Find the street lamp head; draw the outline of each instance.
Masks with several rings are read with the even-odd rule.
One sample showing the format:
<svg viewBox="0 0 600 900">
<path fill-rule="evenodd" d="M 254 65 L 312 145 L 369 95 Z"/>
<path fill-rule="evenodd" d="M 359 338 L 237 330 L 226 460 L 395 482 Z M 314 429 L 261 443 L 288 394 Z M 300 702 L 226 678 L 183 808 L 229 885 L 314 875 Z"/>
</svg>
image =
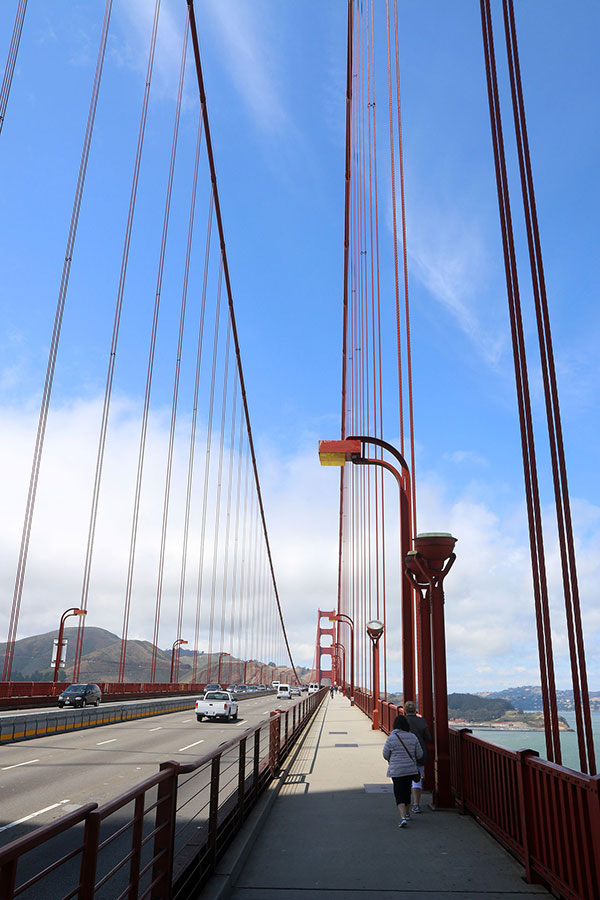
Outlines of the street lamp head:
<svg viewBox="0 0 600 900">
<path fill-rule="evenodd" d="M 422 567 L 418 563 L 418 558 L 419 554 L 417 550 L 411 550 L 405 556 L 404 561 L 406 570 L 411 573 L 415 582 L 421 587 L 428 587 L 429 582 L 425 577 Z"/>
<path fill-rule="evenodd" d="M 427 562 L 430 568 L 436 570 L 442 570 L 445 562 L 449 559 L 453 552 L 457 539 L 448 533 L 420 533 L 413 540 L 417 553 L 421 555 Z"/>
<path fill-rule="evenodd" d="M 379 640 L 384 630 L 384 623 L 376 619 L 374 619 L 367 622 L 366 627 L 367 632 L 370 638 L 375 642 Z"/>
<path fill-rule="evenodd" d="M 361 456 L 361 444 L 360 440 L 338 440 L 334 441 L 319 441 L 319 456 L 321 465 L 326 466 L 344 466 L 346 461 L 350 461 L 354 456 Z"/>
</svg>

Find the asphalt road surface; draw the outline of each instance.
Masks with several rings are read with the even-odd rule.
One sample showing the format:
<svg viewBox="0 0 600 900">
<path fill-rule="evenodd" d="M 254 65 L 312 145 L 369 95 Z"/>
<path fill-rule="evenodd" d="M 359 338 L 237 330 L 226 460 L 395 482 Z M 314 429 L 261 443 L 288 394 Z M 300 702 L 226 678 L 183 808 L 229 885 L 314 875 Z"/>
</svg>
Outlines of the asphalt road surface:
<svg viewBox="0 0 600 900">
<path fill-rule="evenodd" d="M 38 738 L 0 747 L 0 847 L 37 827 L 46 824 L 88 802 L 103 803 L 114 798 L 156 772 L 162 761 L 191 762 L 209 752 L 238 733 L 268 717 L 271 710 L 291 704 L 269 695 L 240 702 L 238 720 L 234 722 L 209 721 L 197 722 L 194 711 L 190 710 L 75 732 Z"/>
</svg>

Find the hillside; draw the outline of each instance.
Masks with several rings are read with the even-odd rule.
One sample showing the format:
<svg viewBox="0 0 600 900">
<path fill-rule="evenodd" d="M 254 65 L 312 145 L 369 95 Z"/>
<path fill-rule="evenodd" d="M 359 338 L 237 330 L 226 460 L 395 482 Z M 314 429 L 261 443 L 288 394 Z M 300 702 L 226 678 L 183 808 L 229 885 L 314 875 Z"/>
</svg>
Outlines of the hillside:
<svg viewBox="0 0 600 900">
<path fill-rule="evenodd" d="M 464 719 L 470 721 L 484 722 L 497 720 L 503 717 L 507 711 L 514 710 L 514 706 L 509 700 L 502 698 L 481 697 L 476 695 L 453 693 L 448 695 L 448 711 L 449 719 Z"/>
<path fill-rule="evenodd" d="M 530 711 L 543 711 L 541 686 L 521 686 L 513 688 L 508 688 L 495 692 L 478 693 L 479 697 L 488 699 L 502 698 L 510 701 L 515 708 Z M 556 690 L 558 710 L 564 712 L 573 711 L 573 690 Z M 590 708 L 592 713 L 600 713 L 600 692 L 590 692 Z"/>
<path fill-rule="evenodd" d="M 479 727 L 504 730 L 525 731 L 529 730 L 540 731 L 544 730 L 543 715 L 537 712 L 530 712 L 524 713 L 521 708 L 516 709 L 511 701 L 504 697 L 486 694 L 476 695 L 457 693 L 448 694 L 448 717 L 450 724 L 460 727 Z M 402 704 L 402 696 L 397 694 L 388 694 L 388 701 L 398 704 Z M 564 718 L 559 716 L 559 730 L 568 731 L 572 730 Z"/>
<path fill-rule="evenodd" d="M 80 670 L 80 680 L 115 682 L 120 659 L 121 641 L 117 635 L 101 628 L 88 625 L 85 630 Z M 19 639 L 15 644 L 13 662 L 12 681 L 52 681 L 53 671 L 51 664 L 53 641 L 58 635 L 57 631 Z M 221 660 L 221 680 L 226 683 L 255 683 L 277 679 L 283 681 L 293 681 L 293 671 L 288 667 L 276 667 L 273 663 L 263 664 L 256 660 L 244 661 L 223 653 Z M 144 682 L 149 680 L 151 667 L 153 644 L 147 641 L 129 640 L 127 647 L 125 682 Z M 198 660 L 197 682 L 217 681 L 219 670 L 219 654 L 199 652 Z M 72 680 L 72 664 L 78 627 L 65 627 L 64 637 L 67 641 L 67 667 L 59 672 L 59 680 L 68 682 Z M 170 680 L 171 648 L 157 651 L 155 682 L 164 683 Z M 193 651 L 182 649 L 179 666 L 179 683 L 189 683 L 193 678 Z M 311 672 L 301 666 L 297 672 L 302 680 L 307 680 Z M 0 655 L 4 656 L 6 644 L 0 644 Z"/>
</svg>

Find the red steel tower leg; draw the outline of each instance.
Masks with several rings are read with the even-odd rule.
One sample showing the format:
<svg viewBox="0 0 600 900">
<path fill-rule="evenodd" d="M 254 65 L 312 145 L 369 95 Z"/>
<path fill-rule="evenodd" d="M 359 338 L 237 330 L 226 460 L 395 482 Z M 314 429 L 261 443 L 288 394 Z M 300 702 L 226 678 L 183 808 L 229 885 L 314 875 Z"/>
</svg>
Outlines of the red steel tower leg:
<svg viewBox="0 0 600 900">
<path fill-rule="evenodd" d="M 331 684 L 334 680 L 333 665 L 334 648 L 332 646 L 335 639 L 335 627 L 332 626 L 330 619 L 335 616 L 335 611 L 326 611 L 318 610 L 317 638 L 316 645 L 316 651 L 317 655 L 316 666 L 317 680 L 320 685 L 324 679 L 328 679 Z M 330 665 L 328 669 L 321 669 L 321 660 L 322 656 L 328 656 L 330 659 Z M 331 636 L 331 644 L 327 646 L 322 646 L 322 638 L 325 636 Z M 322 627 L 323 618 L 328 622 L 329 627 Z"/>
</svg>

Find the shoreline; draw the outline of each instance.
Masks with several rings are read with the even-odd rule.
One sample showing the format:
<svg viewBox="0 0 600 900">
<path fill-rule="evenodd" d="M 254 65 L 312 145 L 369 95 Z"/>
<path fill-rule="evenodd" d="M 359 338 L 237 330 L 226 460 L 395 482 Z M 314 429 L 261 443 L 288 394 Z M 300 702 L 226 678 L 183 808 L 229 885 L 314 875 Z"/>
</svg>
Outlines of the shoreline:
<svg viewBox="0 0 600 900">
<path fill-rule="evenodd" d="M 527 732 L 544 733 L 544 725 L 536 726 L 524 722 L 516 723 L 510 723 L 504 722 L 496 724 L 490 722 L 481 723 L 451 720 L 449 722 L 450 727 L 459 728 L 465 728 L 490 731 L 517 732 Z M 559 723 L 559 732 L 574 732 L 574 729 L 570 727 L 560 727 L 563 723 Z"/>
</svg>

